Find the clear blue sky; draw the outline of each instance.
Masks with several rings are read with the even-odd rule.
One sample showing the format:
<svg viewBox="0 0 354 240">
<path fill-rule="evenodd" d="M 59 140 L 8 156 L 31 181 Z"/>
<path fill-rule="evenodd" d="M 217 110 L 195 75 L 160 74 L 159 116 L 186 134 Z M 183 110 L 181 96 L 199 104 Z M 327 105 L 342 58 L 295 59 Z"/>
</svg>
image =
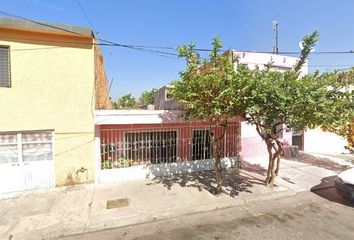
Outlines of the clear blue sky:
<svg viewBox="0 0 354 240">
<path fill-rule="evenodd" d="M 222 40 L 225 48 L 232 48 L 237 50 L 264 51 L 272 51 L 273 41 L 272 20 L 278 20 L 280 26 L 279 39 L 279 51 L 299 51 L 298 43 L 305 34 L 315 30 L 320 30 L 320 41 L 315 51 L 345 51 L 354 50 L 354 1 L 350 0 L 335 1 L 331 0 L 298 0 L 294 1 L 274 0 L 250 0 L 246 1 L 236 0 L 106 0 L 95 1 L 79 0 L 99 37 L 108 40 L 124 44 L 171 46 L 176 46 L 193 41 L 199 48 L 209 48 L 211 40 L 214 36 L 219 36 Z M 114 79 L 111 91 L 113 99 L 130 92 L 138 97 L 142 91 L 157 88 L 179 77 L 177 73 L 185 67 L 182 59 L 173 59 L 124 48 L 116 47 L 103 47 L 104 56 L 109 80 Z M 0 0 L 0 10 L 36 20 L 74 25 L 90 26 L 76 0 Z M 313 54 L 310 60 L 310 70 L 319 69 L 323 71 L 338 68 L 345 68 L 354 63 L 354 54 Z"/>
</svg>

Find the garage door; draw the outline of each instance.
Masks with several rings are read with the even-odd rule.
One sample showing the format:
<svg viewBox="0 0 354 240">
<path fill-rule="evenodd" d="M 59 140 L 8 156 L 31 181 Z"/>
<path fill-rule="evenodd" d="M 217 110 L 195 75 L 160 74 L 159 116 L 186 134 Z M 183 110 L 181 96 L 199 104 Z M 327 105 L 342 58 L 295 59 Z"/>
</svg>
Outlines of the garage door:
<svg viewBox="0 0 354 240">
<path fill-rule="evenodd" d="M 0 133 L 0 193 L 12 192 L 33 189 L 54 187 L 54 172 L 53 149 L 53 141 L 54 135 L 53 131 L 29 131 L 31 132 L 11 133 Z"/>
</svg>

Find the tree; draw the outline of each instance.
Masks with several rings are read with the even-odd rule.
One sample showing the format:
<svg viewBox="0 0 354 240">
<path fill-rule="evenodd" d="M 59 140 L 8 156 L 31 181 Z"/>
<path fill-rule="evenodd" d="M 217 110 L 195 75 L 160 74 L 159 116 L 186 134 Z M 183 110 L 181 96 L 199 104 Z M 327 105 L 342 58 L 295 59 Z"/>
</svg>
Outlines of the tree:
<svg viewBox="0 0 354 240">
<path fill-rule="evenodd" d="M 209 132 L 211 140 L 212 149 L 212 156 L 215 161 L 216 194 L 220 194 L 222 190 L 221 146 L 221 141 L 223 138 L 226 130 L 228 118 L 232 116 L 232 104 L 230 104 L 230 80 L 234 74 L 233 65 L 228 56 L 220 55 L 219 52 L 222 46 L 220 39 L 214 38 L 212 45 L 213 49 L 210 54 L 210 58 L 201 63 L 195 52 L 195 45 L 191 44 L 187 46 L 183 45 L 178 48 L 179 53 L 179 57 L 186 58 L 187 63 L 187 67 L 185 71 L 180 72 L 180 80 L 173 83 L 174 87 L 171 92 L 174 98 L 186 107 L 186 117 L 189 118 L 207 120 L 209 124 Z"/>
<path fill-rule="evenodd" d="M 318 32 L 311 33 L 303 38 L 303 49 L 301 53 L 300 59 L 293 69 L 283 72 L 271 70 L 271 63 L 263 70 L 258 69 L 252 70 L 240 65 L 236 70 L 231 86 L 233 99 L 232 100 L 235 110 L 241 111 L 244 119 L 255 126 L 259 135 L 264 141 L 267 147 L 269 161 L 266 181 L 266 185 L 273 185 L 275 178 L 278 174 L 280 161 L 280 157 L 283 147 L 283 143 L 280 138 L 279 133 L 284 130 L 280 127 L 284 126 L 289 130 L 301 130 L 318 127 L 325 129 L 331 126 L 340 124 L 349 120 L 351 115 L 347 110 L 352 98 L 351 92 L 342 91 L 352 79 L 340 77 L 337 73 L 328 73 L 320 74 L 316 72 L 312 74 L 301 75 L 300 71 L 308 56 L 318 39 Z"/>
<path fill-rule="evenodd" d="M 141 95 L 139 99 L 139 105 L 143 106 L 145 105 L 154 104 L 154 96 L 157 90 L 157 89 L 154 88 L 149 91 L 144 91 Z"/>
<path fill-rule="evenodd" d="M 345 97 L 341 97 L 341 102 L 342 106 L 339 113 L 341 118 L 336 121 L 328 126 L 322 127 L 323 130 L 333 132 L 343 137 L 347 140 L 347 146 L 344 146 L 352 153 L 354 153 L 354 101 L 353 92 L 354 84 L 353 86 L 354 80 L 354 68 L 344 72 L 339 71 L 335 71 L 331 73 L 333 79 L 337 82 L 341 82 L 343 86 L 340 92 L 345 93 Z"/>
<path fill-rule="evenodd" d="M 350 123 L 353 118 L 353 90 L 345 90 L 349 86 L 354 86 L 353 75 L 337 73 L 339 72 L 302 74 L 301 69 L 306 62 L 311 51 L 318 40 L 318 31 L 309 35 L 305 35 L 303 39 L 303 47 L 299 60 L 293 69 L 282 72 L 272 70 L 270 62 L 265 69 L 257 68 L 253 70 L 241 65 L 234 69 L 233 56 L 227 53 L 220 55 L 221 42 L 218 38 L 214 39 L 210 58 L 201 63 L 194 51 L 194 43 L 188 46 L 182 45 L 179 49 L 179 56 L 187 58 L 187 69 L 180 73 L 181 80 L 175 82 L 172 91 L 173 96 L 186 107 L 186 115 L 193 118 L 204 119 L 209 122 L 216 170 L 217 194 L 221 192 L 221 169 L 220 154 L 221 140 L 224 135 L 225 131 L 217 132 L 216 127 L 226 128 L 228 117 L 242 116 L 244 120 L 254 125 L 259 135 L 265 142 L 268 153 L 268 165 L 266 185 L 272 186 L 279 170 L 280 158 L 283 148 L 283 142 L 279 135 L 285 126 L 287 131 L 294 130 L 296 131 L 319 127 L 326 130 L 332 130 L 337 126 Z"/>
<path fill-rule="evenodd" d="M 119 98 L 114 104 L 114 108 L 117 109 L 132 109 L 137 108 L 137 102 L 134 96 L 130 93 Z"/>
</svg>

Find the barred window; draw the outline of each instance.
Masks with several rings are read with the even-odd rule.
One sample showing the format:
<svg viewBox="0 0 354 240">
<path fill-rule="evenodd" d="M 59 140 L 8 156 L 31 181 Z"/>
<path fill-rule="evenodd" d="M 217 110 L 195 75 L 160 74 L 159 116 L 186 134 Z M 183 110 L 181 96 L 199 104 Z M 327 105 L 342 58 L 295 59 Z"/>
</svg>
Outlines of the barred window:
<svg viewBox="0 0 354 240">
<path fill-rule="evenodd" d="M 0 87 L 11 87 L 10 74 L 10 61 L 9 46 L 0 46 Z"/>
<path fill-rule="evenodd" d="M 167 163 L 176 162 L 177 156 L 177 131 L 162 131 L 160 132 L 140 132 L 126 133 L 125 137 L 126 141 L 126 156 L 130 159 L 136 162 L 144 161 L 145 162 L 150 162 L 154 164 L 159 163 Z"/>
<path fill-rule="evenodd" d="M 211 143 L 209 130 L 194 130 L 193 133 L 193 137 L 192 156 L 192 160 L 197 160 L 210 159 L 211 157 Z"/>
</svg>

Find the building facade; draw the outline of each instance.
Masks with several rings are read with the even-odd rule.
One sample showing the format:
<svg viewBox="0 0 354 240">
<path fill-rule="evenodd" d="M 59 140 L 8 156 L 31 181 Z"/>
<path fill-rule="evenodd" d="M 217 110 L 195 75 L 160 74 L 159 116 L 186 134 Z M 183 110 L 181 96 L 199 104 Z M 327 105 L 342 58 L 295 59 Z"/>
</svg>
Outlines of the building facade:
<svg viewBox="0 0 354 240">
<path fill-rule="evenodd" d="M 211 141 L 209 133 L 211 129 L 207 122 L 199 120 L 192 120 L 186 121 L 183 117 L 183 112 L 176 110 L 102 110 L 95 113 L 96 129 L 96 138 L 97 140 L 96 151 L 100 153 L 97 157 L 97 171 L 98 175 L 97 182 L 104 183 L 122 181 L 133 179 L 154 177 L 196 171 L 201 171 L 214 169 L 214 161 L 212 157 Z M 234 166 L 237 160 L 240 147 L 240 120 L 236 118 L 229 120 L 222 143 L 222 149 L 223 167 L 229 167 Z M 216 134 L 221 133 L 222 129 L 219 127 L 212 129 Z"/>
<path fill-rule="evenodd" d="M 0 192 L 7 192 L 30 189 L 60 186 L 70 184 L 94 182 L 95 177 L 94 128 L 94 108 L 110 108 L 102 55 L 95 44 L 95 40 L 91 30 L 87 28 L 53 24 L 42 24 L 19 19 L 0 18 L 0 109 L 2 116 L 0 120 Z"/>
</svg>

